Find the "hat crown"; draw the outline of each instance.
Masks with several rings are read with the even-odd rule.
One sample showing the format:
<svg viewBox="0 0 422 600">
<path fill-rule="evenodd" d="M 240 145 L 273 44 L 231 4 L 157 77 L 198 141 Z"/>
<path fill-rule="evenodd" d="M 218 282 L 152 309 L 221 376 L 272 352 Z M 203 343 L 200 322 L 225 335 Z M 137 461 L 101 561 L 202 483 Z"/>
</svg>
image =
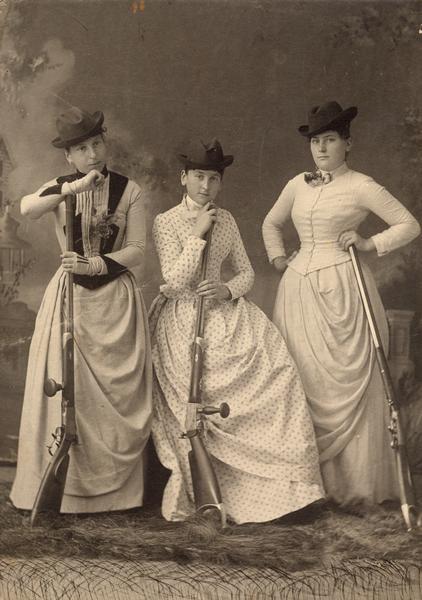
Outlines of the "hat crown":
<svg viewBox="0 0 422 600">
<path fill-rule="evenodd" d="M 80 123 L 86 118 L 91 117 L 86 113 L 77 107 L 73 107 L 64 113 L 60 114 L 56 121 L 57 127 L 58 128 L 64 124 L 68 124 L 73 125 Z"/>
<path fill-rule="evenodd" d="M 339 103 L 335 101 L 330 101 L 323 104 L 312 107 L 309 112 L 308 117 L 309 129 L 315 129 L 320 126 L 330 122 L 338 116 L 343 112 L 343 110 Z"/>
<path fill-rule="evenodd" d="M 205 143 L 201 141 L 201 143 L 205 149 L 208 158 L 210 162 L 221 162 L 224 156 L 221 144 L 219 142 L 215 137 L 209 143 Z"/>
</svg>

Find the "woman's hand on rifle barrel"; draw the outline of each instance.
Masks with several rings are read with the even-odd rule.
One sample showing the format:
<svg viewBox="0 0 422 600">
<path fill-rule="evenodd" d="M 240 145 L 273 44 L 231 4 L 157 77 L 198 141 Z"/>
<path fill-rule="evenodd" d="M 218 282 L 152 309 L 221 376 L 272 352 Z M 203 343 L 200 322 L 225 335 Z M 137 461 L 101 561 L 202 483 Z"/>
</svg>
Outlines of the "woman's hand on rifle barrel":
<svg viewBox="0 0 422 600">
<path fill-rule="evenodd" d="M 358 250 L 363 252 L 367 252 L 371 251 L 375 249 L 375 245 L 372 238 L 364 238 L 357 233 L 356 231 L 352 230 L 348 230 L 341 233 L 338 240 L 340 245 L 343 250 L 347 251 L 351 245 L 354 245 Z"/>
<path fill-rule="evenodd" d="M 224 284 L 218 281 L 204 280 L 198 286 L 196 290 L 197 294 L 207 299 L 217 299 L 218 301 L 222 301 L 231 299 L 231 293 L 228 287 Z"/>
<path fill-rule="evenodd" d="M 72 251 L 65 251 L 60 256 L 64 271 L 76 274 L 93 276 L 97 274 L 101 274 L 104 266 L 104 262 L 101 257 L 97 256 L 87 258 Z"/>
</svg>

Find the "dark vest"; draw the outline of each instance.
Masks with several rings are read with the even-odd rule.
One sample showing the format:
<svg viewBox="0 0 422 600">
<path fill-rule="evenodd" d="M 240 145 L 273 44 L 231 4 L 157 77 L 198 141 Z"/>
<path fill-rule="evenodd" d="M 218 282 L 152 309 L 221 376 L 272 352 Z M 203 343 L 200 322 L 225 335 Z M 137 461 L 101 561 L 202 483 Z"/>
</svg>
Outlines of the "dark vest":
<svg viewBox="0 0 422 600">
<path fill-rule="evenodd" d="M 74 274 L 74 283 L 82 286 L 88 289 L 96 289 L 112 281 L 128 270 L 127 268 L 116 261 L 105 255 L 111 253 L 120 228 L 114 222 L 109 226 L 112 231 L 111 235 L 101 239 L 100 248 L 100 255 L 106 264 L 108 270 L 108 274 L 91 276 L 87 275 Z M 108 215 L 113 215 L 115 212 L 128 183 L 128 178 L 115 172 L 109 171 L 110 181 L 109 187 L 108 210 Z M 74 215 L 73 224 L 73 241 L 74 251 L 81 255 L 84 255 L 82 236 L 82 214 Z M 60 185 L 65 181 L 72 181 L 78 178 L 78 174 L 58 178 L 57 181 Z"/>
</svg>

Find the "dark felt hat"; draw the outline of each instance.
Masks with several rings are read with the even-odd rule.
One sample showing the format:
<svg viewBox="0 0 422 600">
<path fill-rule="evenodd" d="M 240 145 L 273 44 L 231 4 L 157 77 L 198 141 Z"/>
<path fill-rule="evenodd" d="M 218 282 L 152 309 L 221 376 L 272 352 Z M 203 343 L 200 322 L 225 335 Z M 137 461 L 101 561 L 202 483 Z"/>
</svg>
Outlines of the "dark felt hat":
<svg viewBox="0 0 422 600">
<path fill-rule="evenodd" d="M 357 107 L 353 106 L 343 110 L 341 106 L 335 101 L 329 101 L 319 106 L 315 106 L 311 108 L 308 114 L 308 124 L 300 126 L 297 130 L 304 136 L 309 137 L 330 129 L 334 129 L 337 127 L 350 122 L 357 115 L 358 111 Z"/>
<path fill-rule="evenodd" d="M 101 111 L 97 111 L 91 114 L 76 107 L 72 107 L 56 119 L 56 126 L 59 136 L 52 141 L 53 145 L 58 148 L 63 148 L 78 144 L 87 139 L 103 132 L 104 128 L 102 127 L 104 119 L 104 115 Z"/>
<path fill-rule="evenodd" d="M 191 144 L 186 153 L 178 154 L 178 157 L 185 167 L 192 169 L 214 170 L 221 171 L 233 163 L 234 157 L 231 155 L 224 155 L 221 145 L 217 139 L 213 139 L 211 142 L 207 143 L 202 142 Z"/>
</svg>

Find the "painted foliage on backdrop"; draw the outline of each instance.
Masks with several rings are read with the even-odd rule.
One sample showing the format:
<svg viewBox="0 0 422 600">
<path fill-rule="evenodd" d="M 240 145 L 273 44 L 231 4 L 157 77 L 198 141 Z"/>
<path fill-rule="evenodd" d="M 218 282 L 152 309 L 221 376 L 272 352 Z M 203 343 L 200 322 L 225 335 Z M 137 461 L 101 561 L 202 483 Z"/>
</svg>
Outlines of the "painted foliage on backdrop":
<svg viewBox="0 0 422 600">
<path fill-rule="evenodd" d="M 420 14 L 414 2 L 343 3 L 340 19 L 337 2 L 313 3 L 285 3 L 240 1 L 236 3 L 203 2 L 199 12 L 197 2 L 142 3 L 142 7 L 128 3 L 14 0 L 1 6 L 2 36 L 0 54 L 0 159 L 1 217 L 21 246 L 7 283 L 3 276 L 0 285 L 3 306 L 1 328 L 14 331 L 5 340 L 0 359 L 0 411 L 9 441 L 6 449 L 0 446 L 0 456 L 14 456 L 28 346 L 34 319 L 46 285 L 60 262 L 51 217 L 26 222 L 19 214 L 18 199 L 53 177 L 69 171 L 62 153 L 51 146 L 56 116 L 70 104 L 105 112 L 111 156 L 110 167 L 127 174 L 142 186 L 147 210 L 148 254 L 144 265 L 136 274 L 148 305 L 156 294 L 161 278 L 150 234 L 153 216 L 175 204 L 180 199 L 179 168 L 175 155 L 191 137 L 220 137 L 226 152 L 234 153 L 236 160 L 225 176 L 221 203 L 234 213 L 257 275 L 252 298 L 270 316 L 278 277 L 268 264 L 260 234 L 261 223 L 288 178 L 311 167 L 308 149 L 296 131 L 310 106 L 328 98 L 359 106 L 360 114 L 352 130 L 356 137 L 350 165 L 382 182 L 422 220 L 421 190 L 422 78 L 417 67 L 422 57 L 422 35 L 418 35 Z M 411 336 L 414 361 L 420 374 L 419 350 L 421 345 L 420 313 L 422 305 L 421 244 L 419 240 L 393 255 L 374 261 L 373 267 L 387 307 L 412 310 L 416 315 Z M 297 238 L 292 228 L 287 229 L 286 241 L 289 251 L 297 247 Z M 381 226 L 374 218 L 364 227 L 367 233 Z M 408 396 L 413 400 L 420 393 L 412 388 Z"/>
</svg>

